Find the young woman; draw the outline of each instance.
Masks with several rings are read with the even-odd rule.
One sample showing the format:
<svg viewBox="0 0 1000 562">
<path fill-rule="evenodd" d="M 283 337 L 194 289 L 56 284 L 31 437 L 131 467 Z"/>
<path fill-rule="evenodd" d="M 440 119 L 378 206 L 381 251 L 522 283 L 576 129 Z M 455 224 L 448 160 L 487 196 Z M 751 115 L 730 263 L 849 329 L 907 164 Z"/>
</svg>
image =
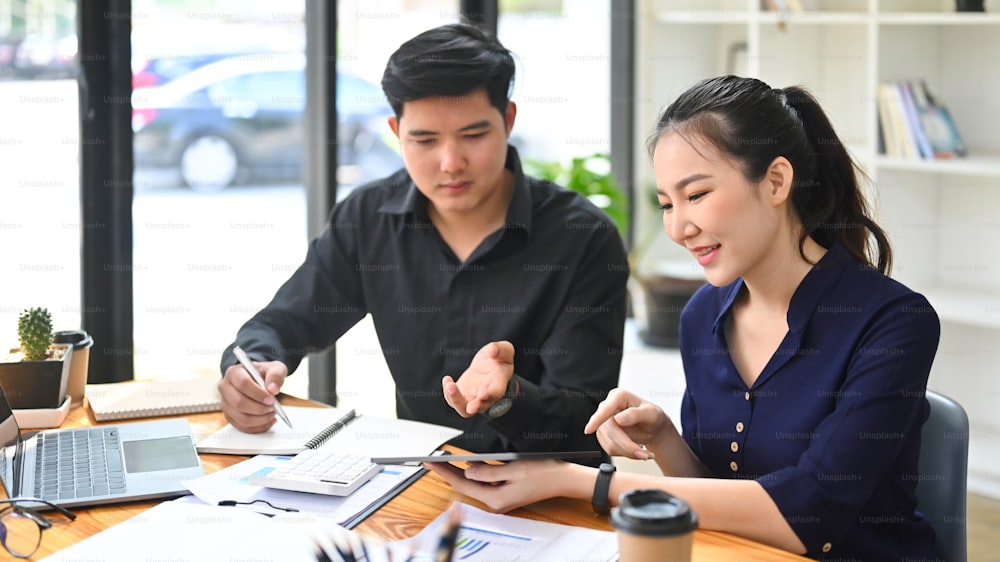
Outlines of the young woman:
<svg viewBox="0 0 1000 562">
<path fill-rule="evenodd" d="M 930 409 L 923 394 L 941 333 L 937 315 L 925 298 L 886 276 L 892 261 L 887 236 L 869 215 L 855 166 L 814 97 L 800 87 L 773 89 L 759 80 L 728 76 L 702 81 L 683 94 L 661 115 L 650 146 L 665 231 L 701 264 L 709 282 L 689 301 L 681 320 L 681 351 L 687 384 L 679 426 L 658 407 L 621 388 L 609 393 L 583 431 L 596 434 L 610 455 L 655 460 L 664 477 L 617 473 L 605 484 L 611 474 L 554 460 L 473 466 L 464 471 L 447 464 L 427 465 L 459 491 L 501 512 L 556 495 L 608 503 L 629 489 L 657 486 L 688 501 L 699 517 L 701 528 L 727 531 L 816 558 L 889 561 L 931 559 L 935 552 L 934 530 L 915 509 L 921 427 Z"/>
</svg>

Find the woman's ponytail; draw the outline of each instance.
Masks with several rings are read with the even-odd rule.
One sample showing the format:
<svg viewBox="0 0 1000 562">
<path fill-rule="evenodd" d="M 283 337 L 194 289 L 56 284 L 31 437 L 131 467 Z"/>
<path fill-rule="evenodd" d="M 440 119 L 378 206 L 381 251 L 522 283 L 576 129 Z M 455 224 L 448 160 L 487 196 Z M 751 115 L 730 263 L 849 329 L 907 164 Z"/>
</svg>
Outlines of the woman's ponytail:
<svg viewBox="0 0 1000 562">
<path fill-rule="evenodd" d="M 835 241 L 841 242 L 854 257 L 886 274 L 891 270 L 892 254 L 887 235 L 870 216 L 869 206 L 859 183 L 859 175 L 863 174 L 857 167 L 834 130 L 827 116 L 813 96 L 801 87 L 793 86 L 782 90 L 786 103 L 798 116 L 814 156 L 815 170 L 807 185 L 793 190 L 791 197 L 793 206 L 803 224 L 803 237 L 810 236 L 824 247 L 828 247 Z"/>
<path fill-rule="evenodd" d="M 723 76 L 702 81 L 684 93 L 664 111 L 648 144 L 651 153 L 657 139 L 668 130 L 701 138 L 715 146 L 720 152 L 741 163 L 746 177 L 751 182 L 761 181 L 771 163 L 779 156 L 787 157 L 794 170 L 790 207 L 803 228 L 799 243 L 800 253 L 805 260 L 804 242 L 810 237 L 826 249 L 838 241 L 858 260 L 886 274 L 891 270 L 892 255 L 888 237 L 870 216 L 867 203 L 859 185 L 860 172 L 833 129 L 827 117 L 813 96 L 802 87 L 774 89 L 760 80 L 733 76 Z"/>
</svg>

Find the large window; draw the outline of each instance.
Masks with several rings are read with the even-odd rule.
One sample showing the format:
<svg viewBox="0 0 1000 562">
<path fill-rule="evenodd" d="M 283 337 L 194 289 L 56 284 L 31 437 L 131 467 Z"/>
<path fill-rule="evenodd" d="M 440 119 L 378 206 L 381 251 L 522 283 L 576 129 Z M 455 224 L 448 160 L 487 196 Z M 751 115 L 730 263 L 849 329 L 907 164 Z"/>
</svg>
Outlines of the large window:
<svg viewBox="0 0 1000 562">
<path fill-rule="evenodd" d="M 217 373 L 221 354 L 242 323 L 263 306 L 304 255 L 306 236 L 305 190 L 302 181 L 305 56 L 304 3 L 300 2 L 257 2 L 133 0 L 132 20 L 133 122 L 135 163 L 133 217 L 135 377 L 142 378 Z"/>
<path fill-rule="evenodd" d="M 518 63 L 514 99 L 519 108 L 512 141 L 519 149 L 523 158 L 568 164 L 571 158 L 610 152 L 610 0 L 503 0 L 499 3 L 498 38 L 517 55 Z"/>
<path fill-rule="evenodd" d="M 217 372 L 221 352 L 244 322 L 264 305 L 304 258 L 307 244 L 306 190 L 319 187 L 303 185 L 305 82 L 305 3 L 247 2 L 205 1 L 181 3 L 151 0 L 135 1 L 133 11 L 133 93 L 136 173 L 134 202 L 135 370 L 138 378 Z M 361 183 L 387 175 L 403 165 L 385 120 L 390 111 L 378 84 L 385 59 L 394 47 L 384 39 L 418 31 L 420 14 L 437 21 L 446 4 L 412 10 L 398 3 L 339 2 L 341 29 L 337 70 L 338 137 L 336 178 L 340 197 Z M 378 349 L 364 324 L 343 339 L 358 342 L 344 357 L 372 359 L 369 348 Z M 305 397 L 308 386 L 308 362 L 303 362 L 284 390 Z M 349 396 L 355 364 L 350 361 L 342 367 L 340 394 Z M 456 6 L 448 2 L 449 11 L 457 19 Z"/>
<path fill-rule="evenodd" d="M 30 307 L 49 308 L 56 330 L 77 329 L 81 324 L 80 297 L 80 241 L 83 228 L 103 228 L 100 224 L 80 225 L 79 151 L 80 147 L 78 97 L 75 70 L 77 60 L 76 21 L 76 2 L 72 0 L 4 0 L 0 5 L 0 168 L 0 245 L 5 256 L 0 262 L 0 346 L 4 352 L 17 345 L 16 320 L 19 312 Z"/>
</svg>

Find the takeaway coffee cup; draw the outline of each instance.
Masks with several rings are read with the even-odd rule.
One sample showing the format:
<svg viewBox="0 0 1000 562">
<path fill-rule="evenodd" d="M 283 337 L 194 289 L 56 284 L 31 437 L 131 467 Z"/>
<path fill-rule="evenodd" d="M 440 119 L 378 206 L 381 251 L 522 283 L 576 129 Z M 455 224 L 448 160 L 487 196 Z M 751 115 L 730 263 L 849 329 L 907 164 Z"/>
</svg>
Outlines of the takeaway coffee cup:
<svg viewBox="0 0 1000 562">
<path fill-rule="evenodd" d="M 611 523 L 617 534 L 621 562 L 690 562 L 694 531 L 697 527 L 697 516 L 685 501 L 659 489 L 639 489 L 624 493 L 619 497 L 619 506 L 611 511 Z"/>
<path fill-rule="evenodd" d="M 70 373 L 66 388 L 66 392 L 70 397 L 71 406 L 75 407 L 83 403 L 88 374 L 89 351 L 93 344 L 93 338 L 84 330 L 67 330 L 54 333 L 54 343 L 71 344 L 73 355 L 70 364 Z"/>
</svg>

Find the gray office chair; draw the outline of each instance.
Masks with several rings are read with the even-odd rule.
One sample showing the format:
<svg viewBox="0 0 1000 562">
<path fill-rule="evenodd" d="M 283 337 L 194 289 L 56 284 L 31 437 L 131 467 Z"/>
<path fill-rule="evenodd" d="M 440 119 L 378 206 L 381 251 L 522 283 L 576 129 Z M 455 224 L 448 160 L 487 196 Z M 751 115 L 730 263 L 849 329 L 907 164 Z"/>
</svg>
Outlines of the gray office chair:
<svg viewBox="0 0 1000 562">
<path fill-rule="evenodd" d="M 926 516 L 936 531 L 939 552 L 947 562 L 967 562 L 966 498 L 969 438 L 969 419 L 962 406 L 947 396 L 928 390 L 925 395 L 930 405 L 930 414 L 922 429 L 921 446 L 918 471 L 921 477 L 916 488 L 918 501 L 917 510 Z"/>
</svg>

